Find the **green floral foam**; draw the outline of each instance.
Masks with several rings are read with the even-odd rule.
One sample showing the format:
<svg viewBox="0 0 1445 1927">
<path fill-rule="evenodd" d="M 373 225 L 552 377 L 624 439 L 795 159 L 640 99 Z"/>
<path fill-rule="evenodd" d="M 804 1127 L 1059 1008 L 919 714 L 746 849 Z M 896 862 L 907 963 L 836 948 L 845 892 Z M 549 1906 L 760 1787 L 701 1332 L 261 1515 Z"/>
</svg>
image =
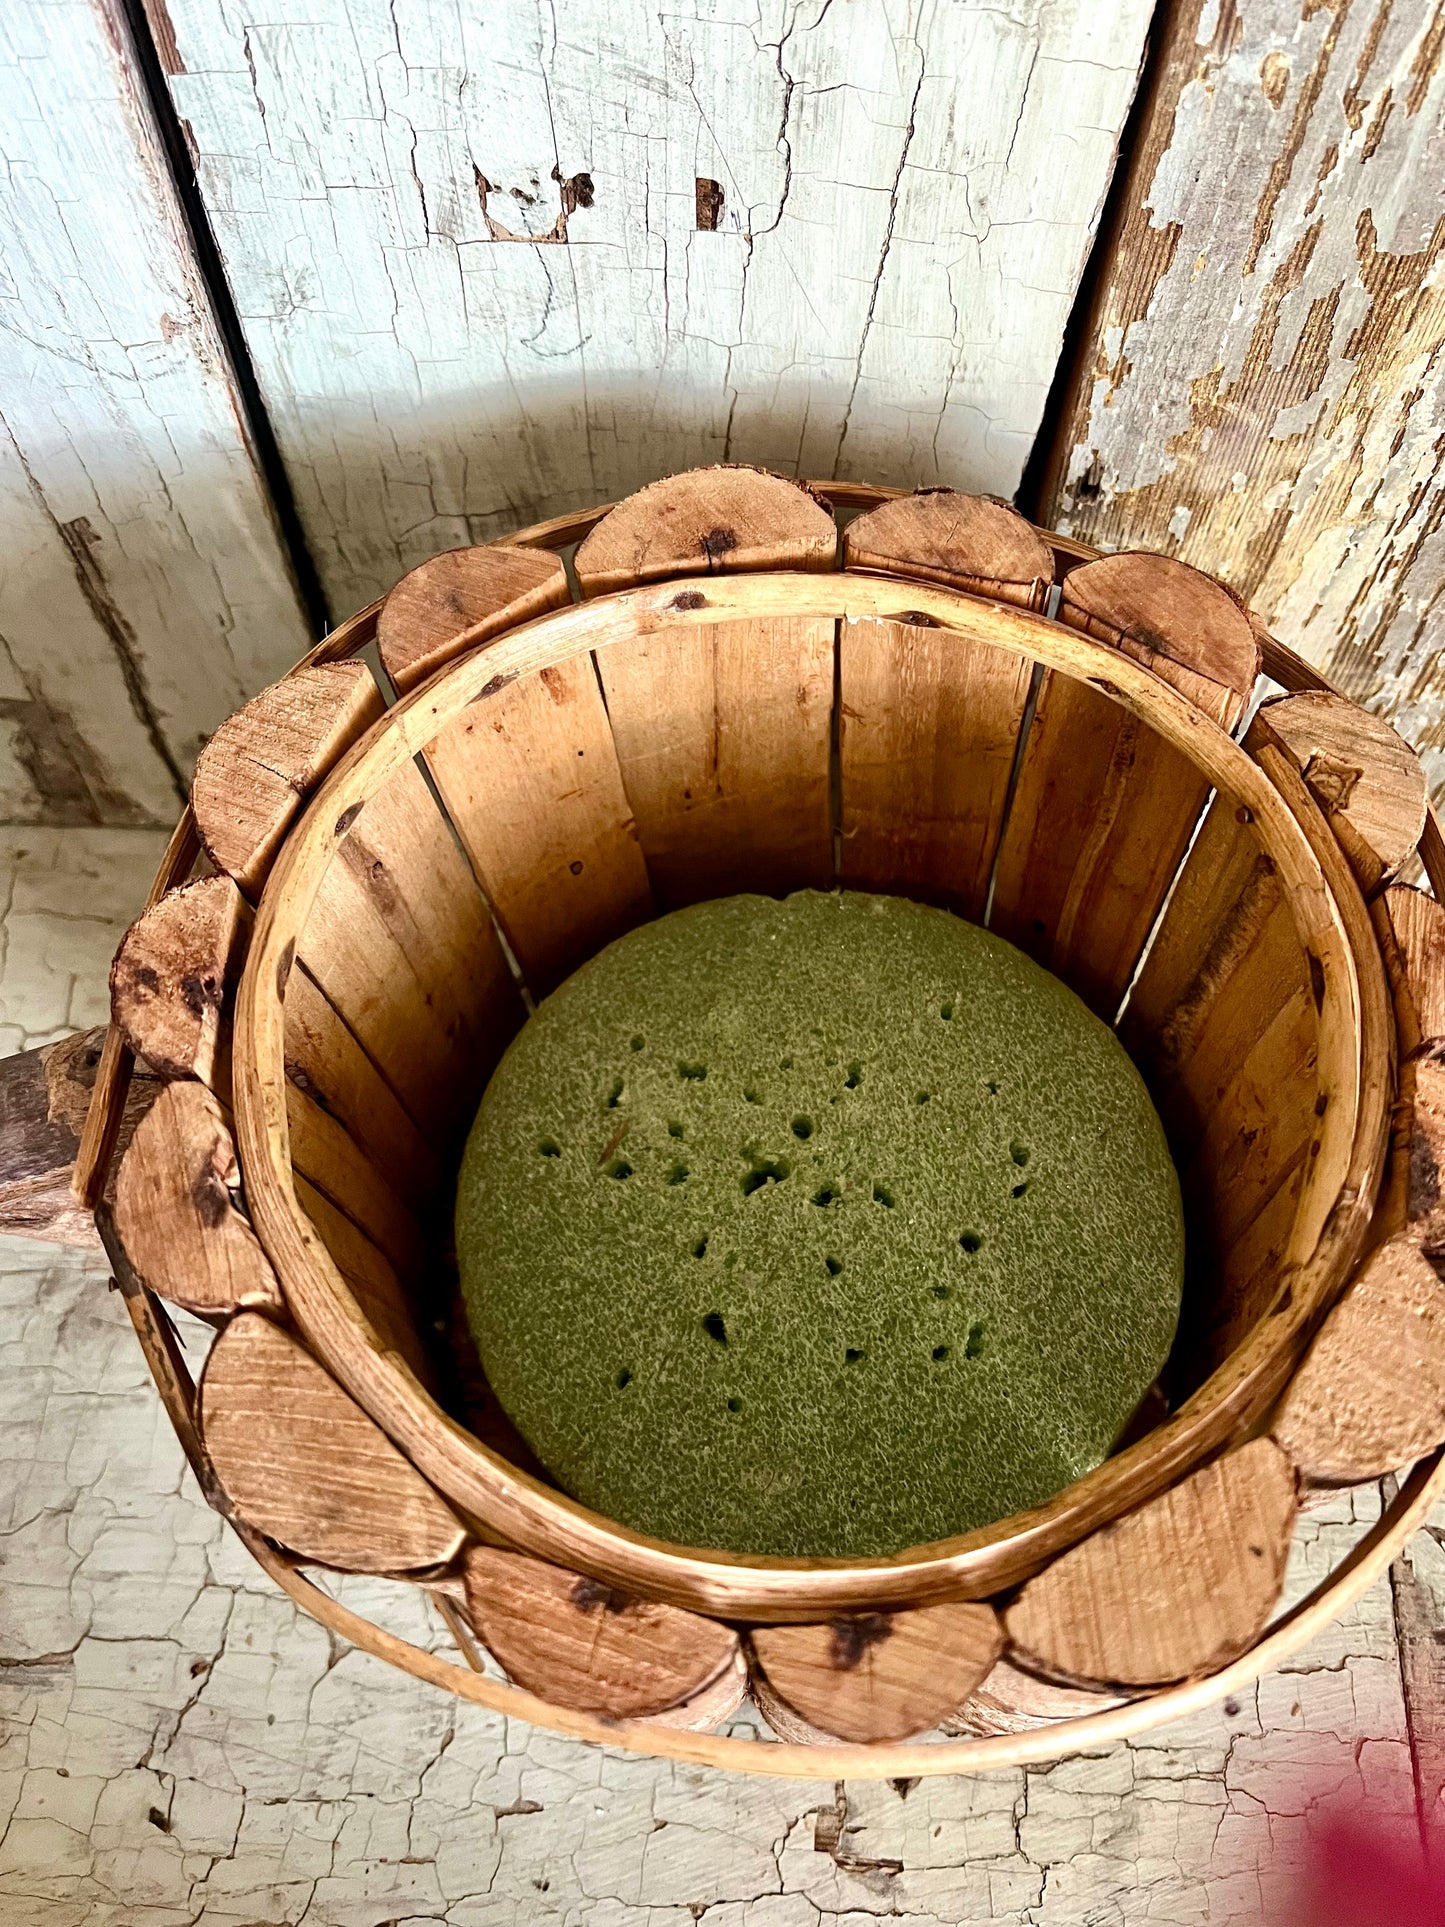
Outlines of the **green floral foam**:
<svg viewBox="0 0 1445 1927">
<path fill-rule="evenodd" d="M 614 942 L 547 998 L 516 1039 L 488 1085 L 461 1166 L 456 1225 L 463 1291 L 482 1361 L 502 1405 L 564 1491 L 629 1528 L 687 1545 L 808 1558 L 879 1555 L 976 1528 L 1045 1499 L 1101 1461 L 1164 1363 L 1178 1320 L 1184 1233 L 1176 1174 L 1145 1086 L 1113 1034 L 1064 985 L 1007 943 L 947 913 L 889 897 L 804 892 L 782 901 L 746 895 L 677 911 Z"/>
</svg>

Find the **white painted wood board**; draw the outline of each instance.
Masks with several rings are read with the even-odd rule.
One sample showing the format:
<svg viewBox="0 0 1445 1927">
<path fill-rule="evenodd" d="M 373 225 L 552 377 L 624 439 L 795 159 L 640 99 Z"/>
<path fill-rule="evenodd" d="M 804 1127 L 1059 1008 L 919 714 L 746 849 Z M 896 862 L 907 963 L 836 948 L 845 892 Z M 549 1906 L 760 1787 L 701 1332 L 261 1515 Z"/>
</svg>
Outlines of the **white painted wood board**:
<svg viewBox="0 0 1445 1927">
<path fill-rule="evenodd" d="M 0 419 L 0 822 L 144 824 L 174 821 L 183 778 L 207 734 L 235 706 L 294 660 L 309 639 L 236 406 L 229 374 L 124 36 L 103 0 L 8 0 L 0 11 Z"/>
<path fill-rule="evenodd" d="M 1439 793 L 1445 782 L 1445 92 L 1445 21 L 1438 7 L 1377 0 L 1319 8 L 1310 0 L 1191 0 L 1173 12 L 1156 100 L 1126 188 L 1121 227 L 1058 459 L 1058 487 L 1044 511 L 1062 529 L 1109 548 L 1159 548 L 1220 575 L 1247 595 L 1280 636 L 1397 726 L 1423 753 Z"/>
<path fill-rule="evenodd" d="M 1007 10 L 978 0 L 763 0 L 758 12 L 701 2 L 660 13 L 637 0 L 557 6 L 524 0 L 482 10 L 443 0 L 253 0 L 149 0 L 177 106 L 195 144 L 199 179 L 321 575 L 338 611 L 359 605 L 434 551 L 617 496 L 670 469 L 733 458 L 795 473 L 1012 492 L 1033 439 L 1133 91 L 1150 7 L 1142 0 L 1020 0 Z M 699 228 L 699 180 L 722 189 L 716 225 Z"/>
</svg>

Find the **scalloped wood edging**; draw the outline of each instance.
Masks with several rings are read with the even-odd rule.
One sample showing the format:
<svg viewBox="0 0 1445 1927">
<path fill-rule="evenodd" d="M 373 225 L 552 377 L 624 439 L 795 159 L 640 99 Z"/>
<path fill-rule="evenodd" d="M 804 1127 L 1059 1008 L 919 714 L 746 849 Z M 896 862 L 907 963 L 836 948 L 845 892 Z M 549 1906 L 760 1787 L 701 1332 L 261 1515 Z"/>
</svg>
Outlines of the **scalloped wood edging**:
<svg viewBox="0 0 1445 1927">
<path fill-rule="evenodd" d="M 1054 553 L 1047 542 L 1014 508 L 993 499 L 935 487 L 887 502 L 852 519 L 843 532 L 844 567 L 929 580 L 951 588 L 1042 610 L 1055 575 Z"/>
<path fill-rule="evenodd" d="M 111 969 L 111 1018 L 133 1051 L 166 1077 L 194 1077 L 227 1098 L 230 1088 L 229 1056 L 231 1013 L 252 924 L 251 911 L 234 883 L 226 876 L 213 876 L 176 888 L 140 915 L 122 940 Z"/>
<path fill-rule="evenodd" d="M 384 666 L 398 692 L 405 693 L 457 655 L 513 627 L 566 603 L 570 598 L 566 574 L 560 559 L 548 550 L 495 544 L 443 551 L 401 578 L 384 599 L 376 626 L 376 642 Z"/>
<path fill-rule="evenodd" d="M 663 478 L 622 501 L 605 515 L 577 549 L 573 566 L 584 596 L 591 597 L 680 574 L 791 569 L 827 571 L 835 567 L 838 537 L 832 514 L 807 485 L 765 470 L 738 465 L 697 469 Z"/>
</svg>

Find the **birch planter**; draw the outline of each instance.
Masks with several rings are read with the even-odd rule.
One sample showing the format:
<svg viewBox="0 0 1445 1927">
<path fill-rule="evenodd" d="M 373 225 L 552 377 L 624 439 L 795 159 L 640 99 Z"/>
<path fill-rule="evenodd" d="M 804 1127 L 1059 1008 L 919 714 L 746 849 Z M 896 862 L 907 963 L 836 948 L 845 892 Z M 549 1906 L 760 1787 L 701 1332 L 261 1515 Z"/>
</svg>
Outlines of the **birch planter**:
<svg viewBox="0 0 1445 1927">
<path fill-rule="evenodd" d="M 288 1593 L 346 1638 L 460 1695 L 588 1739 L 736 1769 L 814 1777 L 952 1772 L 1046 1758 L 1144 1729 L 1237 1688 L 1305 1641 L 1381 1571 L 1445 1484 L 1445 1327 L 1438 1278 L 1437 1066 L 1445 936 L 1435 900 L 1391 881 L 1416 848 L 1438 884 L 1445 856 L 1417 761 L 1395 733 L 1333 694 L 1214 581 L 1160 556 L 1092 558 L 997 505 L 939 490 L 908 498 L 723 468 L 669 478 L 617 507 L 426 563 L 217 732 L 148 909 L 117 957 L 114 1021 L 76 1163 L 150 1363 L 205 1489 Z M 445 1261 L 452 1173 L 478 1093 L 526 1007 L 616 934 L 678 904 L 750 887 L 775 892 L 836 883 L 903 894 L 991 920 L 1117 1025 L 1163 1116 L 1185 1195 L 1189 1250 L 1183 1319 L 1158 1399 L 1120 1451 L 1042 1506 L 963 1537 L 868 1560 L 807 1563 L 663 1544 L 586 1511 L 547 1481 L 467 1360 Z M 1279 1617 L 1279 1590 L 1302 1489 L 1375 1477 L 1415 1462 L 1381 1521 L 1316 1595 Z M 306 1563 L 407 1576 L 430 1589 L 471 1670 L 409 1646 L 352 1615 L 303 1577 Z M 157 1293 L 223 1325 L 199 1390 L 178 1358 Z M 134 1056 L 178 1083 L 109 1171 Z M 716 1735 L 744 1691 L 745 1663 L 779 1745 Z M 356 654 L 375 637 L 397 698 L 388 708 Z M 1287 690 L 1234 739 L 1261 671 Z M 553 552 L 575 541 L 576 602 Z M 189 882 L 201 846 L 218 874 Z M 1362 1330 L 1371 1376 L 1355 1383 Z"/>
</svg>

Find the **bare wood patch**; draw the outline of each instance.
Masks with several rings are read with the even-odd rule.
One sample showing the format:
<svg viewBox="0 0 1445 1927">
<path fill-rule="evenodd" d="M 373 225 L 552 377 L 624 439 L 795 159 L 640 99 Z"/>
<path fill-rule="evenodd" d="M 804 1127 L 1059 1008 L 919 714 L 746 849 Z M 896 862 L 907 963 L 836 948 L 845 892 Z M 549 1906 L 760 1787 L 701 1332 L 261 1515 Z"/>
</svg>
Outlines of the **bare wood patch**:
<svg viewBox="0 0 1445 1927">
<path fill-rule="evenodd" d="M 1128 1686 L 1158 1685 L 1212 1673 L 1249 1648 L 1263 1629 L 1280 1594 L 1296 1509 L 1296 1483 L 1292 1465 L 1271 1439 L 1257 1439 L 1206 1466 L 1143 1507 L 1105 1526 L 1028 1582 L 1004 1616 L 1008 1639 L 1026 1664 L 1059 1678 Z"/>
<path fill-rule="evenodd" d="M 198 1082 L 178 1081 L 166 1087 L 137 1131 L 120 1164 L 114 1203 L 114 1228 L 140 1281 L 160 1296 L 201 1316 L 212 1317 L 247 1309 L 281 1312 L 283 1300 L 274 1272 L 242 1208 L 240 1171 L 228 1118 L 214 1095 Z"/>
<path fill-rule="evenodd" d="M 1040 533 L 1011 507 L 993 499 L 935 487 L 882 504 L 850 521 L 843 534 L 844 567 L 926 579 L 949 587 L 1041 610 L 1055 571 L 1053 551 Z"/>
<path fill-rule="evenodd" d="M 764 470 L 737 465 L 692 470 L 657 481 L 618 504 L 580 544 L 575 557 L 576 576 L 586 596 L 598 595 L 674 575 L 767 569 L 829 570 L 835 566 L 838 534 L 831 513 L 804 484 Z"/>
<path fill-rule="evenodd" d="M 956 1715 L 941 1722 L 947 1734 L 986 1736 L 1022 1733 L 1065 1720 L 1082 1718 L 1126 1703 L 1126 1696 L 1118 1693 L 1041 1679 L 1018 1666 L 1007 1657 L 1001 1657 Z"/>
<path fill-rule="evenodd" d="M 382 661 L 398 692 L 405 693 L 446 663 L 514 626 L 565 604 L 570 596 L 562 559 L 547 550 L 514 546 L 488 545 L 447 550 L 404 575 L 387 596 L 377 621 L 377 642 Z"/>
<path fill-rule="evenodd" d="M 132 1049 L 165 1075 L 195 1077 L 228 1099 L 231 1010 L 251 932 L 251 911 L 233 882 L 226 876 L 204 878 L 169 893 L 130 926 L 116 954 L 111 971 L 111 1015 Z"/>
<path fill-rule="evenodd" d="M 964 1703 L 998 1658 L 1003 1641 L 998 1619 L 990 1607 L 974 1604 L 949 1604 L 897 1612 L 854 1615 L 821 1625 L 792 1625 L 756 1628 L 750 1636 L 754 1659 L 772 1692 L 813 1728 L 827 1735 L 859 1743 L 904 1739 L 932 1729 Z"/>
<path fill-rule="evenodd" d="M 235 1510 L 248 1523 L 297 1553 L 347 1571 L 378 1572 L 421 1570 L 445 1564 L 459 1552 L 465 1535 L 456 1517 L 362 1409 L 297 1342 L 264 1317 L 246 1311 L 228 1326 L 211 1350 L 201 1384 L 200 1419 L 205 1446 Z"/>
<path fill-rule="evenodd" d="M 519 1554 L 480 1544 L 468 1550 L 464 1571 L 467 1613 L 479 1637 L 515 1682 L 553 1703 L 620 1719 L 650 1717 L 688 1706 L 723 1679 L 732 1691 L 739 1659 L 739 1639 L 731 1628 L 680 1609 L 613 1590 L 600 1582 Z"/>
<path fill-rule="evenodd" d="M 1375 1252 L 1332 1310 L 1284 1395 L 1273 1424 L 1273 1435 L 1302 1473 L 1314 1480 L 1340 1484 L 1355 1483 L 1407 1465 L 1445 1440 L 1445 1288 L 1409 1234 L 1392 1239 Z"/>
<path fill-rule="evenodd" d="M 198 758 L 190 796 L 202 844 L 218 869 L 231 876 L 246 895 L 254 900 L 289 828 L 305 801 L 340 757 L 382 712 L 381 694 L 365 662 L 335 662 L 302 667 L 265 690 L 222 723 Z"/>
</svg>

